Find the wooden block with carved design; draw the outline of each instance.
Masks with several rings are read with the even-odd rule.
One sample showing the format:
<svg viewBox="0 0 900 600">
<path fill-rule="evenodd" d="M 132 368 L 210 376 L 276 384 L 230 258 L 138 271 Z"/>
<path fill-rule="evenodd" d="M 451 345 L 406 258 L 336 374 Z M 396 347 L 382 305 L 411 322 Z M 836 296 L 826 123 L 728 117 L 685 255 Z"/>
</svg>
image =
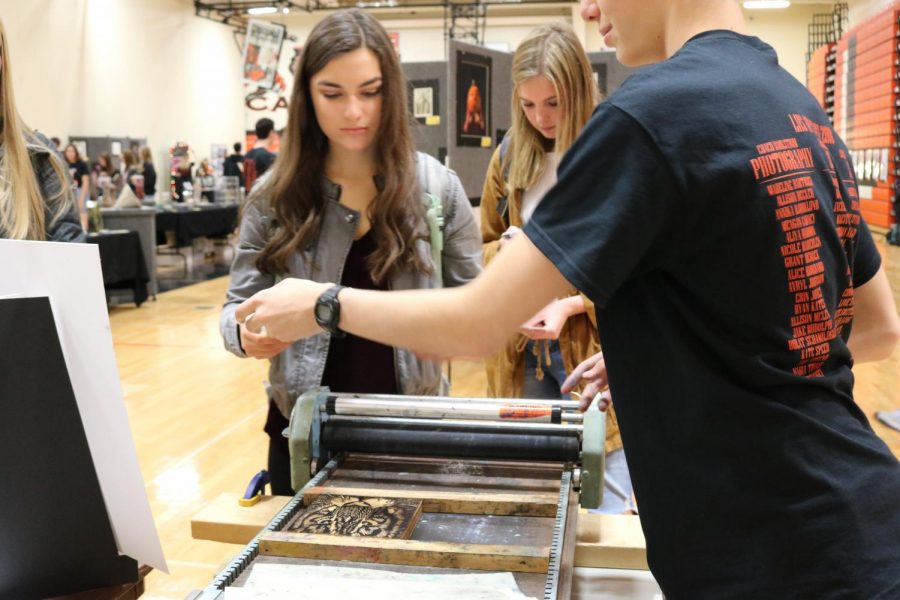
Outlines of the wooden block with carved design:
<svg viewBox="0 0 900 600">
<path fill-rule="evenodd" d="M 285 528 L 285 532 L 366 537 L 378 537 L 400 539 L 408 539 L 421 516 L 423 501 L 400 498 L 385 498 L 322 494 L 314 498 L 305 509 L 296 516 Z"/>
</svg>

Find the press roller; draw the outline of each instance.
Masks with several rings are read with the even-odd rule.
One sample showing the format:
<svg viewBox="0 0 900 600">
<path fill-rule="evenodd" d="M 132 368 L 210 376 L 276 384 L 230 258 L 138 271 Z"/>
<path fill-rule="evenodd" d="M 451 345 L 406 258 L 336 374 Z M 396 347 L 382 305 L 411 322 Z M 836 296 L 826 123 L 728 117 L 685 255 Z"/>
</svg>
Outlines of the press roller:
<svg viewBox="0 0 900 600">
<path fill-rule="evenodd" d="M 605 430 L 605 414 L 594 405 L 583 414 L 578 410 L 579 402 L 563 400 L 518 400 L 487 398 L 462 398 L 423 396 L 397 396 L 331 393 L 327 388 L 319 388 L 300 395 L 291 416 L 288 434 L 292 460 L 292 486 L 299 490 L 332 458 L 342 453 L 432 456 L 529 461 L 560 461 L 572 472 L 574 487 L 580 491 L 580 505 L 586 508 L 598 507 L 602 499 Z"/>
</svg>

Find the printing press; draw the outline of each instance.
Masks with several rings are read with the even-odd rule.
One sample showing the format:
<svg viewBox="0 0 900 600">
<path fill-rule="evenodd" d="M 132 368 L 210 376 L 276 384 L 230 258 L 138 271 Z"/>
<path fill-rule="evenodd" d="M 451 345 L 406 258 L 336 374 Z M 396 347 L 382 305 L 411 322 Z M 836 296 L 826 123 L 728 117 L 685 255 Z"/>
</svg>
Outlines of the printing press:
<svg viewBox="0 0 900 600">
<path fill-rule="evenodd" d="M 557 599 L 570 598 L 579 507 L 593 508 L 601 504 L 603 489 L 605 414 L 594 404 L 583 414 L 578 409 L 578 401 L 396 396 L 330 393 L 326 387 L 303 394 L 297 401 L 285 434 L 290 440 L 292 486 L 299 491 L 206 589 L 192 598 L 222 600 L 225 586 L 241 586 L 252 566 L 264 563 L 346 566 L 414 573 L 462 573 L 511 572 L 520 591 L 535 598 Z M 321 496 L 421 500 L 421 515 L 406 539 L 294 532 L 288 525 Z"/>
</svg>

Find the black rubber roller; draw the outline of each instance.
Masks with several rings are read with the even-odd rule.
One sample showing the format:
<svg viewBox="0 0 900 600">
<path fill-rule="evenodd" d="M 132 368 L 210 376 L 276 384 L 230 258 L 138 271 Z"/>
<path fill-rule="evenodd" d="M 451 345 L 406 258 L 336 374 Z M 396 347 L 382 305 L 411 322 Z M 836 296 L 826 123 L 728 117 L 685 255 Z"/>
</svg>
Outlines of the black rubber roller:
<svg viewBox="0 0 900 600">
<path fill-rule="evenodd" d="M 580 444 L 577 436 L 542 434 L 507 433 L 472 431 L 435 431 L 378 427 L 355 427 L 342 424 L 325 423 L 322 432 L 322 445 L 331 452 L 353 452 L 477 458 L 565 461 L 577 461 L 580 453 Z"/>
</svg>

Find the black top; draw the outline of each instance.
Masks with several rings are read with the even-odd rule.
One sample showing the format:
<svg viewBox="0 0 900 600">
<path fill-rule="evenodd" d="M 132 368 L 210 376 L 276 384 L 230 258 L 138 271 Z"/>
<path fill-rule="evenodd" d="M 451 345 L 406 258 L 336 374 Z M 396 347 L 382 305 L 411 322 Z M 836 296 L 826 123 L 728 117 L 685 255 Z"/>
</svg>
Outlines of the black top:
<svg viewBox="0 0 900 600">
<path fill-rule="evenodd" d="M 394 352 L 392 347 L 348 334 L 343 337 L 331 337 L 322 383 L 323 386 L 328 386 L 332 392 L 380 394 L 398 394 L 398 389 L 394 359 Z M 353 242 L 345 262 L 340 284 L 359 289 L 388 290 L 387 284 L 379 285 L 373 281 L 366 262 L 367 257 L 376 249 L 376 243 L 371 229 L 361 238 Z"/>
<path fill-rule="evenodd" d="M 846 344 L 852 316 L 852 291 L 875 275 L 881 261 L 865 223 L 860 220 L 857 186 L 846 148 L 811 95 L 778 64 L 774 50 L 759 39 L 716 30 L 694 37 L 673 58 L 636 73 L 600 107 L 562 162 L 558 182 L 538 208 L 524 232 L 576 287 L 594 300 L 615 405 L 644 528 L 650 565 L 667 598 L 900 598 L 900 467 L 853 400 L 852 360 Z"/>
<path fill-rule="evenodd" d="M 66 162 L 70 174 L 74 182 L 75 187 L 80 190 L 83 184 L 82 177 L 90 175 L 89 168 L 85 162 L 81 160 L 78 160 L 74 163 Z"/>
<path fill-rule="evenodd" d="M 255 161 L 256 174 L 258 178 L 260 176 L 275 162 L 276 155 L 265 148 L 255 148 L 246 153 L 244 158 Z"/>
<path fill-rule="evenodd" d="M 145 195 L 153 197 L 156 192 L 156 185 L 157 175 L 153 163 L 148 161 L 143 163 L 144 187 Z"/>
<path fill-rule="evenodd" d="M 232 154 L 227 156 L 223 165 L 223 176 L 237 176 L 243 186 L 243 174 L 239 166 L 242 162 L 243 164 L 244 156 L 240 154 Z"/>
</svg>

